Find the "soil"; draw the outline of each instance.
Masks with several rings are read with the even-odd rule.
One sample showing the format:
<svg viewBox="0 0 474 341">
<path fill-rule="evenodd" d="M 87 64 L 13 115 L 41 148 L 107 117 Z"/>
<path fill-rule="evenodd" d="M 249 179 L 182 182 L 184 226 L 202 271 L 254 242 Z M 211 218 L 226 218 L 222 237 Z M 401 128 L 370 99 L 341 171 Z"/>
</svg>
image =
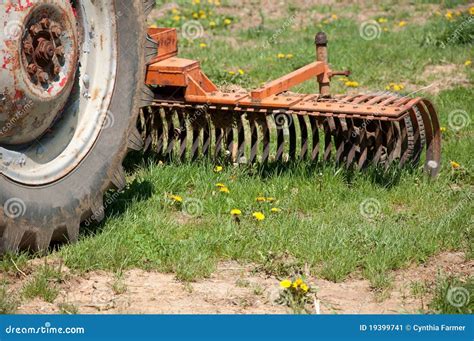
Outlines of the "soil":
<svg viewBox="0 0 474 341">
<path fill-rule="evenodd" d="M 39 299 L 26 302 L 19 307 L 18 314 L 54 314 L 60 312 L 59 305 L 66 303 L 75 306 L 82 314 L 111 314 L 115 313 L 134 314 L 281 314 L 292 313 L 288 308 L 275 303 L 280 291 L 278 279 L 254 271 L 255 265 L 242 265 L 235 262 L 223 262 L 218 267 L 216 272 L 209 278 L 190 283 L 184 283 L 177 281 L 174 275 L 151 272 L 136 269 L 125 272 L 122 278 L 118 279 L 112 273 L 102 272 L 92 272 L 82 276 L 69 274 L 66 281 L 60 285 L 60 293 L 54 303 L 47 303 Z M 383 294 L 373 290 L 367 280 L 353 276 L 340 284 L 317 278 L 309 278 L 308 282 L 317 289 L 317 298 L 313 313 L 318 308 L 322 314 L 378 314 L 417 313 L 422 310 L 422 301 L 411 293 L 411 283 L 422 281 L 433 284 L 439 271 L 449 274 L 464 276 L 474 273 L 474 261 L 466 261 L 463 253 L 444 252 L 430 259 L 422 265 L 414 265 L 392 273 L 393 283 L 392 289 Z M 25 278 L 14 286 L 18 288 L 29 278 Z M 423 305 L 429 301 L 429 297 L 425 297 Z"/>
</svg>

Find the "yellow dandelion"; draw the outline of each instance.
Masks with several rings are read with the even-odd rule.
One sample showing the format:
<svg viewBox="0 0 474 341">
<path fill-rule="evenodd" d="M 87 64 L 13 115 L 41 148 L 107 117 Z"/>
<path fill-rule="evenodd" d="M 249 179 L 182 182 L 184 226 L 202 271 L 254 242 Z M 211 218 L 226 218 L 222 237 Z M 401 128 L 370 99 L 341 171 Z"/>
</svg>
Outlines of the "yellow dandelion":
<svg viewBox="0 0 474 341">
<path fill-rule="evenodd" d="M 384 27 L 383 30 L 384 32 L 388 32 L 390 30 L 386 27 Z"/>
<path fill-rule="evenodd" d="M 240 216 L 242 214 L 241 210 L 237 209 L 232 209 L 230 213 L 233 216 Z"/>
<path fill-rule="evenodd" d="M 192 4 L 200 4 L 200 0 L 192 0 Z"/>
<path fill-rule="evenodd" d="M 272 197 L 268 197 L 267 199 L 266 197 L 266 201 L 272 203 L 276 201 L 276 199 Z"/>
<path fill-rule="evenodd" d="M 245 71 L 241 69 L 238 70 L 238 71 L 240 75 L 244 75 L 245 73 Z"/>
<path fill-rule="evenodd" d="M 255 212 L 251 215 L 258 221 L 261 221 L 265 220 L 265 215 L 261 212 Z"/>
<path fill-rule="evenodd" d="M 173 8 L 171 12 L 172 12 L 172 14 L 176 15 L 180 13 L 180 12 L 177 8 Z"/>
<path fill-rule="evenodd" d="M 214 172 L 219 173 L 223 171 L 223 167 L 221 166 L 215 166 L 214 171 Z"/>
<path fill-rule="evenodd" d="M 333 20 L 337 20 L 338 18 L 338 16 L 336 14 L 332 14 L 331 17 Z"/>
<path fill-rule="evenodd" d="M 177 203 L 181 203 L 183 202 L 183 198 L 181 196 L 177 195 L 170 195 L 169 198 L 175 202 Z"/>
<path fill-rule="evenodd" d="M 205 43 L 201 43 L 198 45 L 202 48 L 206 48 L 207 46 L 207 44 Z"/>
<path fill-rule="evenodd" d="M 278 53 L 277 58 L 282 59 L 286 57 L 286 55 L 282 53 Z"/>
<path fill-rule="evenodd" d="M 443 133 L 446 132 L 447 128 L 446 130 L 446 127 L 440 127 L 440 131 Z"/>
<path fill-rule="evenodd" d="M 229 71 L 227 72 L 231 75 L 235 75 L 236 73 L 233 71 Z"/>
<path fill-rule="evenodd" d="M 282 281 L 281 280 L 280 285 L 281 287 L 286 289 L 291 287 L 292 283 L 290 280 L 287 279 Z"/>
<path fill-rule="evenodd" d="M 451 20 L 453 19 L 453 13 L 451 11 L 447 11 L 445 15 L 446 19 Z"/>
<path fill-rule="evenodd" d="M 217 25 L 215 21 L 211 21 L 209 24 L 209 25 L 211 28 L 215 28 Z"/>
<path fill-rule="evenodd" d="M 309 291 L 309 287 L 306 285 L 308 284 L 302 283 L 300 287 L 301 290 L 305 293 L 307 293 Z"/>
<path fill-rule="evenodd" d="M 286 59 L 291 59 L 295 56 L 292 54 L 288 54 L 284 57 L 286 57 Z"/>
<path fill-rule="evenodd" d="M 226 187 L 226 185 L 222 183 L 218 183 L 217 182 L 216 187 L 221 188 Z"/>
<path fill-rule="evenodd" d="M 399 27 L 403 27 L 407 25 L 407 22 L 405 21 L 400 21 L 398 24 Z"/>
<path fill-rule="evenodd" d="M 470 15 L 473 15 L 474 17 L 474 6 L 472 7 L 470 7 L 469 10 Z"/>
<path fill-rule="evenodd" d="M 181 17 L 179 15 L 175 15 L 175 17 L 174 15 L 172 19 L 175 21 L 180 21 Z"/>
<path fill-rule="evenodd" d="M 355 81 L 346 81 L 345 84 L 348 87 L 355 87 L 353 88 L 359 87 L 359 83 Z"/>
<path fill-rule="evenodd" d="M 228 187 L 223 187 L 219 188 L 219 191 L 222 193 L 230 193 L 230 189 L 229 191 Z"/>
<path fill-rule="evenodd" d="M 466 60 L 464 63 L 465 66 L 470 66 L 472 63 L 472 61 L 470 60 Z"/>
<path fill-rule="evenodd" d="M 277 213 L 281 212 L 281 209 L 277 208 L 272 208 L 271 211 L 273 213 Z"/>
<path fill-rule="evenodd" d="M 450 161 L 450 166 L 451 164 L 452 169 L 458 169 L 462 166 L 460 164 L 454 161 Z"/>
<path fill-rule="evenodd" d="M 256 200 L 258 202 L 265 202 L 266 200 L 266 198 L 264 197 L 257 197 Z"/>
<path fill-rule="evenodd" d="M 227 18 L 227 19 L 224 20 L 224 24 L 227 25 L 229 25 L 233 22 L 231 20 Z"/>
<path fill-rule="evenodd" d="M 194 19 L 198 19 L 199 18 L 199 14 L 195 12 L 194 13 L 193 11 L 192 16 Z"/>
<path fill-rule="evenodd" d="M 386 23 L 387 21 L 387 19 L 385 18 L 379 18 L 378 21 L 380 23 Z"/>
<path fill-rule="evenodd" d="M 293 283 L 293 287 L 296 288 L 297 288 L 303 284 L 304 284 L 304 281 L 300 278 L 299 278 Z"/>
</svg>

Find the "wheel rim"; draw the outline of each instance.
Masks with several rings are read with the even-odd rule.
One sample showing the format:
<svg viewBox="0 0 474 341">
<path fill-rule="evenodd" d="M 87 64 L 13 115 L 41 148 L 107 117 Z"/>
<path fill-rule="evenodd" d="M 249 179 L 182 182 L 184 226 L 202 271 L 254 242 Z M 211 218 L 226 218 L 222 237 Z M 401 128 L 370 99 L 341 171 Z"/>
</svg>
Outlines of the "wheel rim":
<svg viewBox="0 0 474 341">
<path fill-rule="evenodd" d="M 85 156 L 89 153 L 101 131 L 113 127 L 114 117 L 108 110 L 114 88 L 117 62 L 115 10 L 112 1 L 50 1 L 46 3 L 34 3 L 21 10 L 11 11 L 3 5 L 0 9 L 0 17 L 11 23 L 17 23 L 16 36 L 5 30 L 5 45 L 19 48 L 0 51 L 0 56 L 12 61 L 11 65 L 18 64 L 22 67 L 10 67 L 9 77 L 0 77 L 1 89 L 11 89 L 0 95 L 0 103 L 0 172 L 13 181 L 27 185 L 45 185 L 58 180 L 72 172 Z M 12 79 L 21 81 L 12 84 Z"/>
</svg>

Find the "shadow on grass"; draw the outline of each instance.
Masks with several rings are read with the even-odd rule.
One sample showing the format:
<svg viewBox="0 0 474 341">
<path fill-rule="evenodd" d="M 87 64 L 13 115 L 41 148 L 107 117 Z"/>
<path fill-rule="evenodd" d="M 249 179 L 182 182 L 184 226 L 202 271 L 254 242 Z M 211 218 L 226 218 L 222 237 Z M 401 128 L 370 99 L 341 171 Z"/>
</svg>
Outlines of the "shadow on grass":
<svg viewBox="0 0 474 341">
<path fill-rule="evenodd" d="M 154 189 L 152 183 L 146 180 L 142 181 L 136 179 L 131 183 L 121 192 L 111 191 L 107 192 L 104 199 L 105 217 L 99 224 L 88 220 L 81 225 L 81 236 L 87 236 L 94 235 L 102 232 L 108 220 L 114 217 L 121 215 L 132 205 L 138 202 L 146 200 L 152 196 Z"/>
</svg>

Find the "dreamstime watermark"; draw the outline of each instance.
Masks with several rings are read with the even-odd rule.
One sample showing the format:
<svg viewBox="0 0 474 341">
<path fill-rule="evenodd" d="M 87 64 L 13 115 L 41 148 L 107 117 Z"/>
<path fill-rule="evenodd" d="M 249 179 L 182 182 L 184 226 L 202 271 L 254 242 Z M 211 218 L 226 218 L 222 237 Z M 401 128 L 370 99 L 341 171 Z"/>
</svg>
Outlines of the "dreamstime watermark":
<svg viewBox="0 0 474 341">
<path fill-rule="evenodd" d="M 185 22 L 182 26 L 182 35 L 185 39 L 189 40 L 193 40 L 201 38 L 204 36 L 204 28 L 200 22 L 195 20 Z"/>
<path fill-rule="evenodd" d="M 360 25 L 359 30 L 360 37 L 364 39 L 365 40 L 369 41 L 380 38 L 382 30 L 381 26 L 374 20 L 370 20 L 364 22 Z"/>
<path fill-rule="evenodd" d="M 182 212 L 191 217 L 198 217 L 203 214 L 204 206 L 202 200 L 190 198 L 189 199 L 185 199 L 182 206 Z"/>
<path fill-rule="evenodd" d="M 448 290 L 446 298 L 449 303 L 450 304 L 455 307 L 460 308 L 468 305 L 470 301 L 470 295 L 469 291 L 465 288 L 461 287 L 453 287 Z"/>
<path fill-rule="evenodd" d="M 448 123 L 451 129 L 455 131 L 459 131 L 464 128 L 465 128 L 469 125 L 471 121 L 469 116 L 467 112 L 463 110 L 458 109 L 453 111 L 449 113 L 448 119 Z"/>
<path fill-rule="evenodd" d="M 4 329 L 7 335 L 48 335 L 69 334 L 78 334 L 78 335 L 86 333 L 85 328 L 81 327 L 53 327 L 50 322 L 45 322 L 44 326 L 34 327 L 18 327 L 10 325 Z"/>
<path fill-rule="evenodd" d="M 84 226 L 89 227 L 92 223 L 94 221 L 98 222 L 98 221 L 102 220 L 105 214 L 106 209 L 113 204 L 117 200 L 120 195 L 120 193 L 119 192 L 115 192 L 109 197 L 107 197 L 102 206 L 97 209 L 93 211 L 91 217 L 84 221 Z"/>
<path fill-rule="evenodd" d="M 25 215 L 27 208 L 25 203 L 22 199 L 18 198 L 10 198 L 5 202 L 3 206 L 4 210 L 4 214 L 8 217 L 12 219 L 16 219 L 21 217 Z"/>
<path fill-rule="evenodd" d="M 377 217 L 380 214 L 381 210 L 381 204 L 377 199 L 373 198 L 368 198 L 361 202 L 359 206 L 359 210 L 361 215 L 368 219 L 373 219 Z"/>
<path fill-rule="evenodd" d="M 0 131 L 0 137 L 4 136 L 5 135 L 9 132 L 16 126 L 17 122 L 21 120 L 28 113 L 29 109 L 33 107 L 33 101 L 29 100 L 28 99 L 26 103 L 22 108 L 22 109 L 18 111 L 5 123 Z"/>
<path fill-rule="evenodd" d="M 459 38 L 462 34 L 464 29 L 466 29 L 469 25 L 474 23 L 474 16 L 470 16 L 468 19 L 464 20 L 448 38 L 446 42 L 442 42 L 439 44 L 441 48 L 445 49 L 447 45 L 450 44 L 459 39 Z"/>
<path fill-rule="evenodd" d="M 24 26 L 23 25 L 20 21 L 13 20 L 8 22 L 7 23 L 4 27 L 4 34 L 6 38 L 12 40 L 20 38 L 24 30 Z"/>
<path fill-rule="evenodd" d="M 282 129 L 286 128 L 284 127 L 289 127 L 293 124 L 293 120 L 292 116 L 285 113 L 275 113 L 274 118 L 275 123 L 276 127 L 277 130 Z"/>
<path fill-rule="evenodd" d="M 285 20 L 285 21 L 281 27 L 275 31 L 275 33 L 267 40 L 263 43 L 263 48 L 267 48 L 276 43 L 276 41 L 280 35 L 282 35 L 284 31 L 285 31 L 294 23 L 296 19 L 296 14 Z"/>
</svg>

